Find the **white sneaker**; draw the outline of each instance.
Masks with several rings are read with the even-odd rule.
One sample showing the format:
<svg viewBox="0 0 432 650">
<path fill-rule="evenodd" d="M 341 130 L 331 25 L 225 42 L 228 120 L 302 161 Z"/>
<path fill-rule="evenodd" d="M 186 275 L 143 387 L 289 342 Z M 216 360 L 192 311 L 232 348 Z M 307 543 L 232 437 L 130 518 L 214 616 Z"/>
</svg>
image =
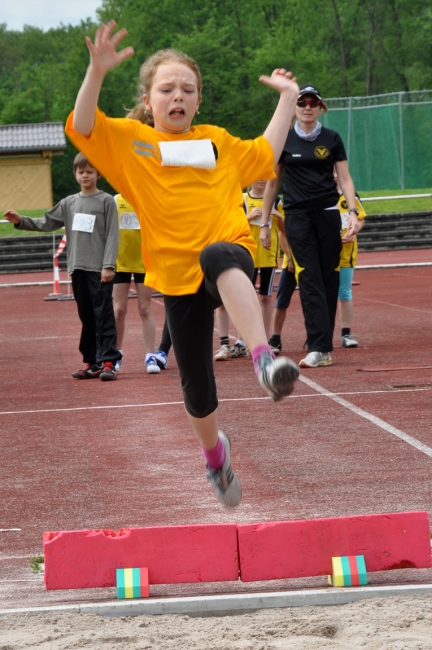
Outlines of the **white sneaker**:
<svg viewBox="0 0 432 650">
<path fill-rule="evenodd" d="M 274 401 L 278 401 L 284 397 L 289 395 L 294 391 L 295 382 L 298 378 L 300 373 L 297 365 L 290 359 L 284 356 L 277 359 L 273 358 L 270 352 L 263 352 L 260 356 L 257 362 L 258 370 L 257 376 L 260 384 L 272 398 Z"/>
<path fill-rule="evenodd" d="M 234 474 L 231 467 L 230 460 L 230 441 L 228 436 L 219 430 L 218 434 L 224 446 L 226 456 L 224 464 L 219 470 L 214 470 L 207 466 L 208 469 L 207 478 L 211 484 L 216 496 L 221 503 L 227 507 L 234 507 L 238 506 L 241 500 L 242 494 L 241 484 Z"/>
<path fill-rule="evenodd" d="M 118 373 L 121 367 L 123 360 L 123 356 L 122 357 L 122 358 L 116 361 L 115 364 L 114 368 L 117 373 Z M 123 354 L 122 350 L 119 350 L 119 352 L 123 355 Z"/>
<path fill-rule="evenodd" d="M 220 347 L 220 348 L 214 355 L 213 360 L 218 361 L 229 360 L 231 357 L 230 350 L 230 346 L 225 344 Z"/>
<path fill-rule="evenodd" d="M 145 365 L 147 370 L 147 373 L 151 374 L 155 374 L 160 373 L 161 370 L 154 355 L 152 354 L 147 354 L 146 357 L 145 361 Z"/>
<path fill-rule="evenodd" d="M 331 358 L 330 353 L 326 352 L 313 351 L 308 353 L 306 357 L 300 361 L 299 366 L 302 367 L 311 368 L 325 366 L 329 366 L 333 363 Z"/>
<path fill-rule="evenodd" d="M 341 336 L 341 346 L 347 348 L 351 348 L 358 347 L 358 342 L 355 338 L 355 337 L 350 334 L 346 334 L 346 335 Z"/>
</svg>

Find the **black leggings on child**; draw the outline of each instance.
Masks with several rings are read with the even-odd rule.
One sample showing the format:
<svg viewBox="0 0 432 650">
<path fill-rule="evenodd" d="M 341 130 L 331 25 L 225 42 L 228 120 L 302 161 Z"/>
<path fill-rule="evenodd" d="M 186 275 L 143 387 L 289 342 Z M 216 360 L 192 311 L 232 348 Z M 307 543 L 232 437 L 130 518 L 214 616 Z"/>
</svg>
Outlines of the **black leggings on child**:
<svg viewBox="0 0 432 650">
<path fill-rule="evenodd" d="M 197 418 L 204 418 L 216 410 L 218 404 L 213 365 L 213 348 L 214 310 L 223 304 L 215 282 L 221 273 L 231 268 L 240 268 L 251 280 L 254 270 L 253 260 L 247 249 L 240 245 L 224 242 L 219 242 L 210 245 L 203 250 L 200 257 L 200 262 L 204 275 L 204 279 L 197 293 L 178 296 L 164 296 L 165 310 L 181 381 L 186 409 L 189 414 Z"/>
</svg>

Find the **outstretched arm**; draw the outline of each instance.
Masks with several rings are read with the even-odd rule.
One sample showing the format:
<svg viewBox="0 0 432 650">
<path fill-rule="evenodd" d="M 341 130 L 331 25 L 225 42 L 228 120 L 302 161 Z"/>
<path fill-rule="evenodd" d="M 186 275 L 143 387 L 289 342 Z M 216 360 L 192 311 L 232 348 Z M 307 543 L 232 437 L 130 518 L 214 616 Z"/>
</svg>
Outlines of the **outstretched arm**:
<svg viewBox="0 0 432 650">
<path fill-rule="evenodd" d="M 108 23 L 100 25 L 96 33 L 94 45 L 89 37 L 86 37 L 86 42 L 90 55 L 90 62 L 83 82 L 77 96 L 74 113 L 73 124 L 75 130 L 85 136 L 91 135 L 94 125 L 94 117 L 103 81 L 107 72 L 132 56 L 134 52 L 131 46 L 117 52 L 116 48 L 127 33 L 124 28 L 115 33 L 116 24 L 114 20 Z"/>
<path fill-rule="evenodd" d="M 288 72 L 284 69 L 275 69 L 270 77 L 263 75 L 260 77 L 259 81 L 276 90 L 280 93 L 280 98 L 278 104 L 271 120 L 263 135 L 269 142 L 273 148 L 275 165 L 279 162 L 280 157 L 287 138 L 289 129 L 294 113 L 299 92 L 299 88 L 295 78 L 291 79 L 292 73 Z"/>
<path fill-rule="evenodd" d="M 21 218 L 19 214 L 15 211 L 10 209 L 3 213 L 6 220 L 14 224 L 15 225 L 17 225 L 21 223 Z"/>
</svg>

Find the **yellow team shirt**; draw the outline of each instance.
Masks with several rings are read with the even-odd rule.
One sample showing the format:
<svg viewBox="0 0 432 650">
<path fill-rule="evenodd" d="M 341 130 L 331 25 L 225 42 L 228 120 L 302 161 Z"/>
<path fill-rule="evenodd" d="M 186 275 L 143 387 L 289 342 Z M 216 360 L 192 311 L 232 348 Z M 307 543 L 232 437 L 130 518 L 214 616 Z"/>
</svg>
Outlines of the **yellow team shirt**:
<svg viewBox="0 0 432 650">
<path fill-rule="evenodd" d="M 65 131 L 75 145 L 110 183 L 131 203 L 140 220 L 142 238 L 146 245 L 142 252 L 146 271 L 145 284 L 167 295 L 183 295 L 197 292 L 203 280 L 203 274 L 199 262 L 200 252 L 209 244 L 221 241 L 239 244 L 245 247 L 254 258 L 256 245 L 244 215 L 242 189 L 258 178 L 267 179 L 274 178 L 274 156 L 271 144 L 263 137 L 244 141 L 231 135 L 224 129 L 210 125 L 200 125 L 183 134 L 171 134 L 158 131 L 135 120 L 124 118 L 117 119 L 109 118 L 97 109 L 93 131 L 88 138 L 73 130 L 73 112 L 68 119 Z M 216 160 L 215 170 L 189 166 L 162 166 L 161 143 L 189 141 L 210 139 Z"/>
<path fill-rule="evenodd" d="M 251 230 L 251 234 L 255 241 L 257 246 L 254 262 L 255 268 L 268 267 L 278 267 L 280 250 L 278 233 L 279 229 L 277 221 L 274 217 L 270 216 L 270 227 L 269 229 L 271 241 L 270 249 L 264 248 L 260 241 L 260 229 L 261 217 L 248 222 Z M 243 195 L 246 214 L 250 213 L 255 208 L 262 208 L 263 202 L 263 198 L 258 198 L 252 197 L 246 191 Z M 281 200 L 279 200 L 276 208 L 284 220 L 284 214 Z"/>
<path fill-rule="evenodd" d="M 356 266 L 358 250 L 357 236 L 353 242 L 347 242 L 342 244 L 342 248 L 340 262 L 340 266 L 345 268 L 354 267 Z M 348 204 L 343 194 L 341 194 L 338 203 L 338 207 L 341 217 L 341 235 L 343 236 L 347 231 L 347 226 L 349 218 Z M 358 220 L 366 218 L 366 213 L 358 196 L 356 196 L 356 209 L 359 211 Z"/>
<path fill-rule="evenodd" d="M 144 263 L 142 257 L 142 244 L 140 226 L 138 218 L 131 204 L 119 194 L 114 197 L 116 203 L 118 216 L 119 230 L 119 241 L 118 252 L 116 262 L 116 271 L 120 272 L 139 273 L 145 273 Z"/>
</svg>

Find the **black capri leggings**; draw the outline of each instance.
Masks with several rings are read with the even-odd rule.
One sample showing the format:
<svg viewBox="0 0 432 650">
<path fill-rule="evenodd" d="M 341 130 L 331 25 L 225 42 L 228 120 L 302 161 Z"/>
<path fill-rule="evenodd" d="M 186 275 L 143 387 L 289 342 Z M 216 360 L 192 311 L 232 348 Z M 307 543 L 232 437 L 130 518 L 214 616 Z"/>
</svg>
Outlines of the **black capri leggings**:
<svg viewBox="0 0 432 650">
<path fill-rule="evenodd" d="M 204 279 L 197 293 L 178 296 L 164 296 L 166 316 L 181 380 L 186 411 L 195 418 L 204 418 L 216 410 L 218 404 L 213 365 L 213 348 L 214 310 L 223 304 L 216 285 L 217 279 L 222 272 L 231 268 L 239 268 L 251 279 L 254 272 L 254 262 L 248 250 L 240 245 L 223 242 L 208 245 L 201 253 L 200 262 L 204 275 Z"/>
</svg>

